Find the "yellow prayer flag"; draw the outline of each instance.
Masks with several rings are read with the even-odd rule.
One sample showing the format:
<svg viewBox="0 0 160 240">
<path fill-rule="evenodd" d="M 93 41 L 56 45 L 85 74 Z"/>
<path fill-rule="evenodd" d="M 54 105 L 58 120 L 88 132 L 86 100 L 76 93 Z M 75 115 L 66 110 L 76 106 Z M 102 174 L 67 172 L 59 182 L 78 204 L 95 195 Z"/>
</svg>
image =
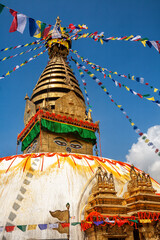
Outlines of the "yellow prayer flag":
<svg viewBox="0 0 160 240">
<path fill-rule="evenodd" d="M 9 70 L 6 74 L 7 75 L 5 76 L 10 75 Z"/>
<path fill-rule="evenodd" d="M 26 230 L 35 230 L 37 226 L 37 224 L 33 225 L 28 225 L 28 229 Z"/>
<path fill-rule="evenodd" d="M 111 78 L 111 75 L 109 73 L 109 78 Z"/>
<path fill-rule="evenodd" d="M 80 72 L 80 75 L 84 74 L 82 73 L 84 72 Z"/>
<path fill-rule="evenodd" d="M 104 68 L 102 68 L 102 71 L 104 71 Z"/>
<path fill-rule="evenodd" d="M 21 66 L 25 65 L 25 63 L 23 63 L 19 66 Z"/>
<path fill-rule="evenodd" d="M 154 88 L 154 92 L 157 92 L 159 90 L 156 88 Z"/>
<path fill-rule="evenodd" d="M 18 55 L 22 55 L 24 53 L 22 52 Z"/>
<path fill-rule="evenodd" d="M 94 75 L 95 74 L 90 74 L 90 77 L 93 77 Z"/>
<path fill-rule="evenodd" d="M 65 28 L 61 27 L 60 28 L 62 34 L 65 33 L 64 29 Z"/>
<path fill-rule="evenodd" d="M 29 45 L 29 44 L 28 43 L 23 46 L 25 47 Z"/>
<path fill-rule="evenodd" d="M 151 101 L 155 101 L 154 97 L 150 97 L 152 98 L 146 98 Z"/>
<path fill-rule="evenodd" d="M 36 22 L 38 26 L 38 28 L 35 33 L 34 36 L 34 37 L 39 38 L 41 38 L 41 21 L 37 20 Z"/>
<path fill-rule="evenodd" d="M 87 34 L 83 34 L 83 38 L 86 38 L 88 36 L 88 32 Z"/>
<path fill-rule="evenodd" d="M 86 93 L 87 93 L 86 89 L 85 92 Z"/>
<path fill-rule="evenodd" d="M 126 85 L 125 87 L 127 90 L 128 92 L 130 90 Z"/>
<path fill-rule="evenodd" d="M 134 126 L 135 125 L 132 121 L 131 125 Z"/>
<path fill-rule="evenodd" d="M 121 108 L 122 105 L 117 105 L 119 109 L 120 108 Z"/>
<path fill-rule="evenodd" d="M 145 143 L 148 143 L 149 141 L 149 139 L 147 139 L 146 138 Z"/>
<path fill-rule="evenodd" d="M 103 41 L 100 37 L 100 41 L 102 45 L 103 43 Z"/>
<path fill-rule="evenodd" d="M 3 59 L 2 61 L 3 61 L 8 57 L 6 57 L 4 58 Z"/>
<path fill-rule="evenodd" d="M 132 76 L 132 80 L 135 80 L 134 77 L 135 76 Z"/>
<path fill-rule="evenodd" d="M 109 39 L 111 40 L 116 40 L 118 37 L 114 38 Z"/>
<path fill-rule="evenodd" d="M 4 51 L 8 50 L 10 48 L 5 48 Z"/>
<path fill-rule="evenodd" d="M 131 35 L 130 36 L 123 40 L 125 40 L 125 41 L 129 40 L 129 39 L 134 37 L 135 36 Z"/>
<path fill-rule="evenodd" d="M 139 219 L 139 222 L 142 223 L 151 223 L 151 219 Z"/>
<path fill-rule="evenodd" d="M 106 93 L 107 89 L 106 88 L 103 89 Z"/>
<path fill-rule="evenodd" d="M 112 73 L 115 74 L 119 74 L 116 72 Z"/>
<path fill-rule="evenodd" d="M 145 48 L 146 46 L 146 40 L 140 42 L 144 45 Z"/>
</svg>

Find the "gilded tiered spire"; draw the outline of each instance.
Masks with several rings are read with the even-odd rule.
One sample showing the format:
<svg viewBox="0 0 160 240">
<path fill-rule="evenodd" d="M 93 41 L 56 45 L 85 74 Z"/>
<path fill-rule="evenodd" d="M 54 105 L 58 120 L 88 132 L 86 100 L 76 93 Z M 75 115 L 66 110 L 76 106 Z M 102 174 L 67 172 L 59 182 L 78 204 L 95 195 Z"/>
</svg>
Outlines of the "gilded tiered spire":
<svg viewBox="0 0 160 240">
<path fill-rule="evenodd" d="M 71 47 L 71 40 L 64 40 L 69 38 L 68 34 L 61 32 L 60 20 L 58 16 L 54 29 L 50 31 L 48 36 L 46 40 L 46 47 L 48 48 L 48 52 L 50 59 L 51 59 L 41 75 L 34 89 L 31 97 L 31 101 L 36 105 L 36 109 L 42 108 L 44 99 L 46 101 L 46 105 L 54 112 L 55 106 L 55 101 L 59 98 L 63 96 L 68 92 L 73 91 L 79 99 L 84 105 L 84 98 L 80 88 L 77 80 L 73 74 L 72 71 L 66 62 L 66 59 L 69 52 L 69 48 Z"/>
</svg>

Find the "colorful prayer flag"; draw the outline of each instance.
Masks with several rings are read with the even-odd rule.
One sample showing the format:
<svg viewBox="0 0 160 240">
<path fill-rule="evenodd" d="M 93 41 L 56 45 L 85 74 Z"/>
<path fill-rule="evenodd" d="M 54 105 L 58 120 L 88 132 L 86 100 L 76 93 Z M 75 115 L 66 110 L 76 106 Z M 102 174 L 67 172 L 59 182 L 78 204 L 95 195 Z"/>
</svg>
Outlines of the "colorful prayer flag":
<svg viewBox="0 0 160 240">
<path fill-rule="evenodd" d="M 59 224 L 60 223 L 56 223 L 52 224 L 49 224 L 49 228 L 54 229 L 54 228 L 58 228 Z"/>
<path fill-rule="evenodd" d="M 4 7 L 6 7 L 2 4 L 0 4 L 0 14 L 2 12 Z"/>
<path fill-rule="evenodd" d="M 12 23 L 10 27 L 9 32 L 13 32 L 17 30 L 17 25 L 18 27 L 17 20 L 17 12 L 11 9 L 9 10 L 13 17 L 14 17 Z"/>
<path fill-rule="evenodd" d="M 37 224 L 33 224 L 35 225 L 28 225 L 28 229 L 26 230 L 35 230 L 37 226 Z"/>
<path fill-rule="evenodd" d="M 47 37 L 51 27 L 51 25 L 49 25 L 49 26 L 45 28 L 42 34 L 42 37 L 45 38 Z"/>
<path fill-rule="evenodd" d="M 18 23 L 17 31 L 20 31 L 18 32 L 23 33 L 26 26 L 27 21 L 27 17 L 23 14 L 17 14 L 17 25 Z"/>
<path fill-rule="evenodd" d="M 33 37 L 35 33 L 38 28 L 38 26 L 35 20 L 31 18 L 29 18 L 29 28 L 30 36 Z"/>
<path fill-rule="evenodd" d="M 70 223 L 61 223 L 61 225 L 63 228 L 71 226 L 70 225 Z"/>
<path fill-rule="evenodd" d="M 14 230 L 15 226 L 6 226 L 5 228 L 7 232 L 12 232 Z"/>
<path fill-rule="evenodd" d="M 43 230 L 47 229 L 47 224 L 38 224 L 38 227 L 41 229 L 39 230 Z"/>
<path fill-rule="evenodd" d="M 25 232 L 26 230 L 27 225 L 17 225 L 17 229 L 18 227 L 21 231 Z"/>
</svg>

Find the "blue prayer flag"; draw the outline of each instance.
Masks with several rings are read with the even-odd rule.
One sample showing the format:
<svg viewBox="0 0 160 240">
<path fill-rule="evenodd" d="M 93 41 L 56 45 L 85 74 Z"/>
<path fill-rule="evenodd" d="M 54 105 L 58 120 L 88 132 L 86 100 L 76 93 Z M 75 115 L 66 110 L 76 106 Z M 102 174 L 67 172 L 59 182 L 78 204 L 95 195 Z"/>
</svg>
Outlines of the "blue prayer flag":
<svg viewBox="0 0 160 240">
<path fill-rule="evenodd" d="M 34 36 L 35 33 L 38 28 L 38 26 L 35 20 L 31 18 L 29 18 L 29 30 L 31 38 L 33 36 Z"/>
</svg>

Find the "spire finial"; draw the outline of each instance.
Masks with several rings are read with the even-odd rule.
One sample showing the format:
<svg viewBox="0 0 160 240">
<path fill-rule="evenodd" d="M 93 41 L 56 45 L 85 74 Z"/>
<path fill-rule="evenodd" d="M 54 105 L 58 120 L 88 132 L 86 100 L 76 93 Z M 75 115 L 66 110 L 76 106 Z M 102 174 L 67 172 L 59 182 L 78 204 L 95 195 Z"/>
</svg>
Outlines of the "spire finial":
<svg viewBox="0 0 160 240">
<path fill-rule="evenodd" d="M 56 24 L 54 24 L 58 27 L 61 27 L 61 21 L 59 17 L 59 15 L 56 20 Z"/>
<path fill-rule="evenodd" d="M 29 97 L 27 93 L 26 94 L 26 95 L 24 99 L 25 100 L 29 99 Z"/>
</svg>

